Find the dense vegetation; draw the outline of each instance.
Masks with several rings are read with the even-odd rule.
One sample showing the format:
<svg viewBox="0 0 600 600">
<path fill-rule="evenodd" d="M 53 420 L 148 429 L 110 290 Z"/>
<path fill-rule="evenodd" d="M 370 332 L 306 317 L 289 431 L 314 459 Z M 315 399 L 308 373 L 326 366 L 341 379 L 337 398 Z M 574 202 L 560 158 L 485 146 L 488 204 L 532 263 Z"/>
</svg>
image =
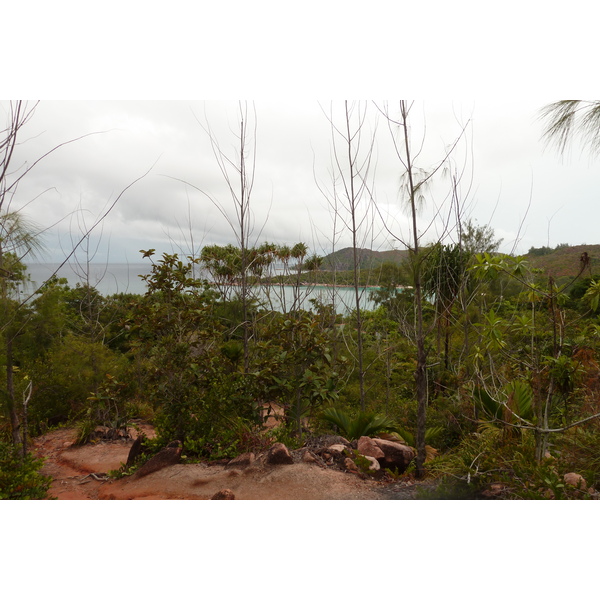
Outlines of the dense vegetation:
<svg viewBox="0 0 600 600">
<path fill-rule="evenodd" d="M 329 305 L 316 303 L 311 312 L 292 307 L 285 312 L 275 311 L 252 296 L 247 322 L 243 322 L 235 272 L 221 289 L 191 275 L 203 260 L 167 255 L 157 258 L 151 250 L 143 255 L 153 263 L 146 294 L 103 297 L 93 288 L 78 284 L 74 289 L 55 277 L 46 283 L 29 303 L 20 304 L 14 292 L 27 273 L 21 264 L 4 280 L 4 326 L 2 362 L 9 379 L 3 390 L 1 478 L 14 481 L 2 490 L 5 497 L 37 497 L 46 482 L 31 475 L 36 465 L 29 457 L 20 477 L 30 490 L 29 496 L 10 474 L 19 453 L 14 443 L 14 423 L 19 430 L 21 444 L 55 426 L 76 422 L 84 443 L 99 424 L 115 430 L 136 417 L 154 422 L 161 443 L 181 439 L 188 459 L 214 459 L 263 448 L 276 440 L 299 445 L 309 432 L 394 430 L 399 438 L 414 444 L 416 412 L 414 393 L 413 298 L 411 289 L 398 289 L 391 269 L 387 285 L 374 292 L 378 309 L 362 314 L 367 410 L 361 412 L 355 354 L 356 340 L 355 314 L 337 315 Z M 600 437 L 600 423 L 590 417 L 599 412 L 600 371 L 597 362 L 600 327 L 597 314 L 600 289 L 587 264 L 579 266 L 579 278 L 568 288 L 559 288 L 552 278 L 529 268 L 526 257 L 467 252 L 464 246 L 428 246 L 421 251 L 427 303 L 428 443 L 439 455 L 427 463 L 427 473 L 463 484 L 470 495 L 491 482 L 506 482 L 515 498 L 576 496 L 561 483 L 564 472 L 577 471 L 591 484 L 600 484 L 600 464 L 596 450 Z M 285 425 L 265 434 L 261 408 L 269 401 L 284 407 Z M 297 269 L 304 279 L 316 267 Z M 248 327 L 249 346 L 244 347 L 244 327 Z"/>
</svg>

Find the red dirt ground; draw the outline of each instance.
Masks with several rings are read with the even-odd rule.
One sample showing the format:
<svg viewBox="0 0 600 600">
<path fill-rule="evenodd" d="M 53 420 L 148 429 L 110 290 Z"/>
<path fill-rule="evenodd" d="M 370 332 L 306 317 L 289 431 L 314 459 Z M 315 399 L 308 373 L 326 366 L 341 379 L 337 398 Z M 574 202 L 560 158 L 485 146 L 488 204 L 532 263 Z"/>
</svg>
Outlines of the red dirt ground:
<svg viewBox="0 0 600 600">
<path fill-rule="evenodd" d="M 130 499 L 211 499 L 216 492 L 225 489 L 231 490 L 237 499 L 295 499 L 333 500 L 356 499 L 409 498 L 414 496 L 414 485 L 396 483 L 392 485 L 361 478 L 357 475 L 313 464 L 301 463 L 273 467 L 251 466 L 245 469 L 231 469 L 207 463 L 173 465 L 139 479 L 128 477 L 109 479 L 105 474 L 111 470 L 116 470 L 126 461 L 133 440 L 105 441 L 75 447 L 76 429 L 67 428 L 49 432 L 34 441 L 35 452 L 46 459 L 42 473 L 53 478 L 48 496 L 61 500 Z M 154 433 L 150 426 L 141 426 L 149 437 Z M 392 486 L 395 492 L 390 495 Z"/>
</svg>

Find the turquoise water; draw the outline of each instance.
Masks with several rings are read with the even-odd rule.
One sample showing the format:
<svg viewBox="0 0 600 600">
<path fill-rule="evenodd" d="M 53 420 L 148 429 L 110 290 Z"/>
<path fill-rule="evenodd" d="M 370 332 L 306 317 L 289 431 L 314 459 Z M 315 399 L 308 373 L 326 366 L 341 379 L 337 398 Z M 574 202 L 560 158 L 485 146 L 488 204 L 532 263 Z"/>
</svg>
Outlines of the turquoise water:
<svg viewBox="0 0 600 600">
<path fill-rule="evenodd" d="M 71 287 L 88 282 L 105 296 L 121 293 L 145 294 L 147 286 L 140 276 L 151 272 L 151 264 L 136 264 L 112 263 L 110 264 L 90 264 L 86 274 L 82 268 L 65 265 L 58 270 L 57 275 L 66 279 Z M 256 289 L 257 295 L 266 307 L 276 310 L 290 310 L 295 305 L 307 310 L 312 308 L 311 299 L 316 299 L 325 304 L 333 303 L 338 313 L 345 314 L 355 308 L 354 289 L 346 287 L 317 286 L 300 287 L 296 298 L 293 286 L 273 286 L 267 295 L 263 289 Z M 30 264 L 27 269 L 33 282 L 25 287 L 24 292 L 30 293 L 44 282 L 57 270 L 59 264 Z M 361 308 L 369 310 L 374 309 L 374 303 L 368 300 L 368 289 L 361 288 Z"/>
</svg>

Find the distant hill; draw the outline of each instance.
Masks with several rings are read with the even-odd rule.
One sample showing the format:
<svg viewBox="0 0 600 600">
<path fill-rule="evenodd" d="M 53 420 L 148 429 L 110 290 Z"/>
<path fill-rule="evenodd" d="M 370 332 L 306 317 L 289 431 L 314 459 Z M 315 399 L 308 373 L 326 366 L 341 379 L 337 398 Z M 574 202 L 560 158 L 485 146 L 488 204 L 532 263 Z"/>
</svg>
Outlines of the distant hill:
<svg viewBox="0 0 600 600">
<path fill-rule="evenodd" d="M 367 249 L 358 249 L 359 259 L 359 264 L 361 269 L 372 269 L 377 267 L 384 263 L 389 262 L 399 264 L 405 260 L 408 255 L 408 251 L 404 250 L 376 251 Z M 353 269 L 353 249 L 349 247 L 330 254 L 324 257 L 321 268 L 323 270 L 330 270 L 345 271 Z"/>
<path fill-rule="evenodd" d="M 551 275 L 556 278 L 569 277 L 574 277 L 578 274 L 581 267 L 580 257 L 586 251 L 590 259 L 591 272 L 594 276 L 600 274 L 600 245 L 579 245 L 573 246 L 560 247 L 545 254 L 540 256 L 530 253 L 526 254 L 525 257 L 532 267 L 542 269 L 547 275 Z M 588 270 L 585 276 L 589 276 Z"/>
<path fill-rule="evenodd" d="M 564 278 L 575 277 L 579 272 L 581 265 L 580 258 L 585 251 L 590 258 L 591 274 L 600 275 L 600 245 L 579 245 L 577 246 L 564 246 L 553 249 L 548 248 L 536 249 L 524 256 L 532 267 L 540 269 L 546 274 L 557 278 Z M 367 249 L 359 249 L 360 269 L 374 269 L 386 262 L 401 264 L 408 256 L 408 251 L 404 250 L 376 251 Z M 352 248 L 348 247 L 325 256 L 320 270 L 329 271 L 348 271 L 353 269 L 353 253 Z M 590 276 L 588 271 L 585 276 Z M 538 254 L 543 250 L 543 254 Z"/>
</svg>

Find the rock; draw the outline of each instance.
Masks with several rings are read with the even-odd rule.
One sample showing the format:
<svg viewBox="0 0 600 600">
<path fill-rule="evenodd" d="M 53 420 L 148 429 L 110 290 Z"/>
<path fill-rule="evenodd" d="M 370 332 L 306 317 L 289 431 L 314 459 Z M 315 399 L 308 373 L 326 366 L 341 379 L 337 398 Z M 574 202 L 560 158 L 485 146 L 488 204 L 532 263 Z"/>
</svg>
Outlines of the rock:
<svg viewBox="0 0 600 600">
<path fill-rule="evenodd" d="M 489 499 L 498 499 L 502 497 L 508 489 L 506 485 L 500 482 L 496 482 L 491 484 L 484 490 L 481 493 L 482 498 Z"/>
<path fill-rule="evenodd" d="M 583 490 L 587 490 L 587 483 L 585 479 L 579 474 L 572 472 L 564 475 L 563 478 L 565 484 L 570 485 L 578 489 Z"/>
<path fill-rule="evenodd" d="M 329 445 L 328 450 L 333 452 L 334 453 L 343 453 L 346 449 L 348 447 L 343 444 L 334 444 L 330 446 Z"/>
<path fill-rule="evenodd" d="M 360 472 L 356 464 L 351 458 L 348 457 L 344 459 L 343 466 L 347 471 L 357 474 L 361 473 Z"/>
<path fill-rule="evenodd" d="M 372 438 L 365 436 L 363 436 L 358 439 L 357 448 L 358 452 L 364 456 L 371 457 L 376 459 L 383 458 L 385 455 L 384 451 L 376 444 Z"/>
<path fill-rule="evenodd" d="M 368 468 L 369 471 L 371 471 L 375 472 L 380 470 L 381 468 L 379 461 L 375 458 L 371 456 L 365 456 L 364 458 L 370 462 L 370 466 Z"/>
<path fill-rule="evenodd" d="M 331 465 L 334 463 L 334 459 L 332 454 L 324 450 L 318 453 L 318 454 L 322 459 L 325 463 L 327 465 Z"/>
<path fill-rule="evenodd" d="M 293 464 L 293 460 L 287 448 L 284 444 L 280 443 L 275 443 L 269 450 L 266 459 L 266 464 L 273 465 L 278 465 Z"/>
<path fill-rule="evenodd" d="M 232 490 L 228 489 L 222 489 L 216 493 L 212 496 L 211 500 L 235 500 L 235 496 Z"/>
<path fill-rule="evenodd" d="M 302 454 L 301 459 L 303 462 L 308 463 L 318 463 L 318 459 L 316 455 L 311 451 L 307 449 L 305 449 Z"/>
<path fill-rule="evenodd" d="M 331 459 L 336 459 L 334 460 L 342 459 L 345 455 L 346 446 L 342 445 L 336 445 L 328 447 L 319 449 L 314 452 L 320 456 L 327 461 Z"/>
<path fill-rule="evenodd" d="M 399 473 L 404 472 L 415 456 L 414 450 L 406 445 L 377 438 L 373 438 L 373 441 L 383 453 L 383 457 L 376 457 L 381 467 L 382 468 L 397 469 Z"/>
<path fill-rule="evenodd" d="M 144 445 L 146 438 L 144 434 L 140 434 L 135 440 L 133 444 L 130 449 L 127 460 L 126 466 L 130 466 L 134 463 L 138 456 L 144 452 Z"/>
<path fill-rule="evenodd" d="M 91 441 L 108 440 L 115 440 L 126 439 L 130 437 L 129 433 L 126 427 L 120 428 L 112 428 L 105 426 L 97 426 L 92 434 L 91 433 L 90 439 Z"/>
<path fill-rule="evenodd" d="M 146 462 L 133 476 L 133 478 L 140 478 L 167 467 L 178 463 L 180 459 L 182 451 L 181 441 L 173 441 Z"/>
<path fill-rule="evenodd" d="M 255 454 L 251 452 L 247 452 L 242 454 L 235 458 L 229 461 L 226 468 L 244 468 L 248 466 L 255 461 Z"/>
</svg>

